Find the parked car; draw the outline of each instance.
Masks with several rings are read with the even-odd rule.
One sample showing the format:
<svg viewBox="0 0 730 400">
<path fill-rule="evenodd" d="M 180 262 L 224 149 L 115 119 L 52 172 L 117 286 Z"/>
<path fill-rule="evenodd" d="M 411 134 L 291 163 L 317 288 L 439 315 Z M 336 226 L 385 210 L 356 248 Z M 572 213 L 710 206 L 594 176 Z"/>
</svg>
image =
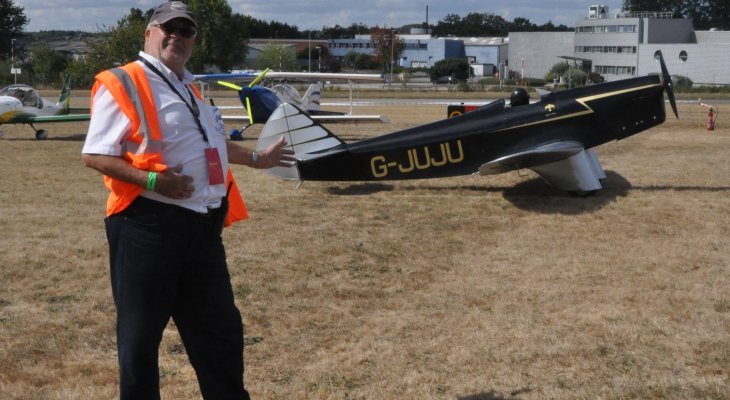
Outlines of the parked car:
<svg viewBox="0 0 730 400">
<path fill-rule="evenodd" d="M 454 83 L 454 80 L 452 76 L 441 76 L 443 77 L 439 77 L 434 80 L 433 81 L 434 84 L 449 84 Z"/>
</svg>

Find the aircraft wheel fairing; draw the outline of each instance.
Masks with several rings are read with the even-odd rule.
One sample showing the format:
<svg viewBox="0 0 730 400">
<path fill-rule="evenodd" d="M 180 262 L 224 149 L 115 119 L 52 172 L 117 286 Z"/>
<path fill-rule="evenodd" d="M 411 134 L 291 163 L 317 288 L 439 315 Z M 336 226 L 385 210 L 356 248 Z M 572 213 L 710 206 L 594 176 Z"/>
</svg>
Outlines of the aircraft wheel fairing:
<svg viewBox="0 0 730 400">
<path fill-rule="evenodd" d="M 35 135 L 37 140 L 44 140 L 46 139 L 48 135 L 46 130 L 42 129 L 37 131 L 36 131 Z"/>
</svg>

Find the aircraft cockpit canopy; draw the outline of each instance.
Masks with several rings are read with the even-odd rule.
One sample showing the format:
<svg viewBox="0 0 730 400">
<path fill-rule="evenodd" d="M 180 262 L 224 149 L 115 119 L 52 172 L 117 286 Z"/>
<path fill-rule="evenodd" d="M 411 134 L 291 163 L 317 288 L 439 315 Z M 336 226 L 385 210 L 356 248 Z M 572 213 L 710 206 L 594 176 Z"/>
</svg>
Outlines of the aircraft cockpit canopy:
<svg viewBox="0 0 730 400">
<path fill-rule="evenodd" d="M 0 96 L 9 96 L 18 99 L 24 107 L 34 107 L 41 108 L 44 106 L 41 98 L 37 91 L 31 87 L 26 85 L 11 85 L 0 90 Z"/>
</svg>

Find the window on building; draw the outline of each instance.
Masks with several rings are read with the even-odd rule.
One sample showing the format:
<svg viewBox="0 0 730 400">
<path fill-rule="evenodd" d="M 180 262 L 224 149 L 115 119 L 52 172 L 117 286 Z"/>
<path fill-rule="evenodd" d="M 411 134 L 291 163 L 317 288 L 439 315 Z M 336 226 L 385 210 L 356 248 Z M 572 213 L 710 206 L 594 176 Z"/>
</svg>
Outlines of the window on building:
<svg viewBox="0 0 730 400">
<path fill-rule="evenodd" d="M 636 72 L 636 68 L 632 66 L 611 66 L 595 65 L 595 72 L 601 74 L 624 75 L 629 75 L 633 76 Z"/>
<path fill-rule="evenodd" d="M 590 26 L 580 27 L 575 30 L 579 33 L 619 33 L 636 32 L 636 25 L 609 25 L 605 26 Z"/>
<path fill-rule="evenodd" d="M 686 51 L 682 50 L 679 54 L 679 58 L 682 62 L 686 62 L 687 61 L 688 55 Z"/>
</svg>

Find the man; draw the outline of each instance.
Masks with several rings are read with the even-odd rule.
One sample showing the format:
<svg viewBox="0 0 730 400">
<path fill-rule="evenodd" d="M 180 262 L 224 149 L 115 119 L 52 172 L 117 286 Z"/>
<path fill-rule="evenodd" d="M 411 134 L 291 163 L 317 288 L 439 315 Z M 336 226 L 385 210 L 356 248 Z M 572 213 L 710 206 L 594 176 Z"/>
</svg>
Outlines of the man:
<svg viewBox="0 0 730 400">
<path fill-rule="evenodd" d="M 291 165 L 293 157 L 282 140 L 257 153 L 227 141 L 222 122 L 213 109 L 204 103 L 192 84 L 193 75 L 184 67 L 192 53 L 197 27 L 194 14 L 185 4 L 174 0 L 157 7 L 145 32 L 145 45 L 138 61 L 98 74 L 92 94 L 92 116 L 82 156 L 85 165 L 102 173 L 109 193 L 105 223 L 110 252 L 112 291 L 117 312 L 117 338 L 121 399 L 159 399 L 158 350 L 164 328 L 172 316 L 197 375 L 204 399 L 249 399 L 243 384 L 243 329 L 240 314 L 235 305 L 221 237 L 222 226 L 247 217 L 247 212 L 228 167 L 228 162 L 260 168 Z"/>
</svg>

